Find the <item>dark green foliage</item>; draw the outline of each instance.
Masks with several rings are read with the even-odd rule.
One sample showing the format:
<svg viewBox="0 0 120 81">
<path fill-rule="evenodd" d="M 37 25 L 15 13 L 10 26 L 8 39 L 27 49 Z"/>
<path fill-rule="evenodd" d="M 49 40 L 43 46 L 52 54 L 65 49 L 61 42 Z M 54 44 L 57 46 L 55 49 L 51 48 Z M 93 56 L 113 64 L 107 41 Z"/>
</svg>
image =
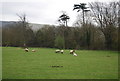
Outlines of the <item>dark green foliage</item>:
<svg viewBox="0 0 120 81">
<path fill-rule="evenodd" d="M 55 34 L 54 27 L 53 25 L 53 27 L 46 25 L 42 28 L 40 29 L 36 32 L 36 42 L 37 46 L 44 47 L 54 47 Z"/>
<path fill-rule="evenodd" d="M 58 49 L 63 49 L 65 45 L 65 42 L 63 37 L 59 35 L 58 35 L 55 40 L 55 47 L 60 48 Z"/>
<path fill-rule="evenodd" d="M 8 27 L 3 28 L 2 35 L 2 39 L 3 43 L 2 41 L 3 46 L 23 46 L 24 43 L 29 44 L 31 41 L 34 34 L 32 30 L 28 27 L 27 29 L 22 27 L 21 24 L 22 23 L 17 23 L 13 25 L 9 25 Z"/>
<path fill-rule="evenodd" d="M 81 27 L 67 27 L 57 26 L 59 27 L 49 26 L 47 25 L 35 32 L 33 32 L 30 28 L 26 30 L 26 44 L 27 46 L 42 47 L 48 47 L 52 48 L 57 47 L 57 48 L 74 49 L 107 49 L 106 45 L 107 45 L 105 40 L 105 36 L 101 30 L 97 27 L 93 25 L 89 24 L 87 24 Z M 22 38 L 22 33 L 20 33 L 22 29 L 21 29 L 18 27 L 11 27 L 7 28 L 3 28 L 2 34 L 3 32 L 3 37 L 2 41 L 3 41 L 2 45 L 5 46 L 22 46 L 24 42 Z M 108 45 L 111 45 L 111 50 L 117 50 L 118 48 L 118 38 L 115 37 L 118 36 L 118 29 L 116 28 L 113 30 L 112 28 L 112 33 L 110 33 L 110 36 L 112 37 L 107 37 L 111 40 L 111 44 Z M 109 41 L 108 43 L 110 43 Z M 111 38 L 113 39 L 110 39 Z"/>
</svg>

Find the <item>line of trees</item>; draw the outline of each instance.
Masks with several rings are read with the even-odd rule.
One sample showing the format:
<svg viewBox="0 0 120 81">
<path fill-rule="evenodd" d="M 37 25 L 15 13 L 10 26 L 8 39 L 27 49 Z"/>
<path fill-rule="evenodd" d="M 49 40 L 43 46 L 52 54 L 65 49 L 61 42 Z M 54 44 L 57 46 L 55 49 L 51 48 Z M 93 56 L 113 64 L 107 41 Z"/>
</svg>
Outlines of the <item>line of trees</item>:
<svg viewBox="0 0 120 81">
<path fill-rule="evenodd" d="M 118 46 L 120 46 L 120 43 L 118 42 L 120 39 L 120 37 L 118 36 L 120 32 L 120 14 L 119 16 L 120 10 L 120 2 L 110 2 L 109 4 L 97 2 L 93 2 L 95 3 L 89 3 L 90 10 L 89 13 L 83 15 L 85 15 L 85 16 L 81 18 L 87 18 L 81 20 L 79 16 L 76 22 L 75 27 L 68 27 L 67 24 L 67 19 L 69 19 L 69 16 L 68 16 L 63 13 L 60 17 L 65 24 L 66 26 L 63 25 L 59 26 L 54 26 L 46 25 L 38 30 L 37 32 L 33 31 L 26 20 L 26 15 L 18 16 L 20 17 L 20 21 L 17 23 L 3 28 L 2 31 L 2 36 L 3 34 L 2 41 L 2 45 L 5 46 L 22 46 L 24 45 L 38 47 L 44 47 L 57 48 L 64 49 L 62 48 L 69 49 L 92 49 L 97 50 L 97 49 L 101 50 L 105 49 L 112 50 L 118 50 Z M 65 17 L 66 19 L 66 20 L 64 19 Z M 88 21 L 90 22 L 87 22 Z M 95 23 L 97 24 L 94 24 Z"/>
</svg>

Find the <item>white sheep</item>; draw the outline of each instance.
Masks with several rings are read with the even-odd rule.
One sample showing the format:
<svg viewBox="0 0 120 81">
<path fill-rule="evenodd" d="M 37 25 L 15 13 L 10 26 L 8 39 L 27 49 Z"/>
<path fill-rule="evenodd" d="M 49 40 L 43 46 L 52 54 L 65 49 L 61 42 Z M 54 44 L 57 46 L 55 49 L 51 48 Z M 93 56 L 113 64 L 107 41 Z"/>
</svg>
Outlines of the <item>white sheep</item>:
<svg viewBox="0 0 120 81">
<path fill-rule="evenodd" d="M 36 50 L 32 50 L 32 52 L 36 52 Z"/>
<path fill-rule="evenodd" d="M 73 54 L 75 51 L 74 50 L 70 50 L 70 54 Z"/>
<path fill-rule="evenodd" d="M 77 54 L 75 53 L 73 53 L 73 56 L 77 56 Z"/>
<path fill-rule="evenodd" d="M 27 48 L 23 49 L 27 52 L 30 50 Z"/>
<path fill-rule="evenodd" d="M 64 50 L 59 51 L 63 54 Z"/>
<path fill-rule="evenodd" d="M 56 52 L 54 53 L 59 53 L 61 51 L 58 49 L 54 51 Z"/>
</svg>

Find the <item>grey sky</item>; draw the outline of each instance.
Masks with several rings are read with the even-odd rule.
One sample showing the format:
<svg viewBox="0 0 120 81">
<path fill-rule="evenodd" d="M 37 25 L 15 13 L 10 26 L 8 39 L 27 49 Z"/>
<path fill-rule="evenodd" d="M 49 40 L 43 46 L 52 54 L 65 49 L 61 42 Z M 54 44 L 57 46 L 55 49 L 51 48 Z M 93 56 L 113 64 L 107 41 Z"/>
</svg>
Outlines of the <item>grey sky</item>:
<svg viewBox="0 0 120 81">
<path fill-rule="evenodd" d="M 68 24 L 69 25 L 71 26 L 74 22 L 76 19 L 77 14 L 78 14 L 77 12 L 72 10 L 73 9 L 73 5 L 76 4 L 82 3 L 85 2 L 83 3 L 93 2 L 97 0 L 3 0 L 5 1 L 1 1 L 2 5 L 2 7 L 0 3 L 0 8 L 1 10 L 2 8 L 2 13 L 0 13 L 1 16 L 2 14 L 2 18 L 0 15 L 0 21 L 3 20 L 11 21 L 15 21 L 18 20 L 18 16 L 15 14 L 21 14 L 25 13 L 27 16 L 28 21 L 31 23 L 48 24 L 55 25 L 59 24 L 57 22 L 58 17 L 62 14 L 61 11 L 66 11 L 66 13 L 70 16 L 70 20 Z M 98 0 L 96 1 L 108 2 L 113 0 Z"/>
</svg>

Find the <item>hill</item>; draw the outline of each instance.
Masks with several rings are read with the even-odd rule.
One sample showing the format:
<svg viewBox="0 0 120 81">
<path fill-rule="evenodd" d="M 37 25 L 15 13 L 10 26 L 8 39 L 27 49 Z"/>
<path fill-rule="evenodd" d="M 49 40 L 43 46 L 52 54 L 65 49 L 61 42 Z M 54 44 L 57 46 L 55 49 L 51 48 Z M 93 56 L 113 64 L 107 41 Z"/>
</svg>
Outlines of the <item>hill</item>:
<svg viewBox="0 0 120 81">
<path fill-rule="evenodd" d="M 3 27 L 8 27 L 8 25 L 16 24 L 18 22 L 16 21 L 0 21 L 0 28 Z M 29 23 L 31 27 L 32 30 L 36 31 L 41 28 L 45 25 L 47 24 L 39 24 L 33 23 Z"/>
</svg>

